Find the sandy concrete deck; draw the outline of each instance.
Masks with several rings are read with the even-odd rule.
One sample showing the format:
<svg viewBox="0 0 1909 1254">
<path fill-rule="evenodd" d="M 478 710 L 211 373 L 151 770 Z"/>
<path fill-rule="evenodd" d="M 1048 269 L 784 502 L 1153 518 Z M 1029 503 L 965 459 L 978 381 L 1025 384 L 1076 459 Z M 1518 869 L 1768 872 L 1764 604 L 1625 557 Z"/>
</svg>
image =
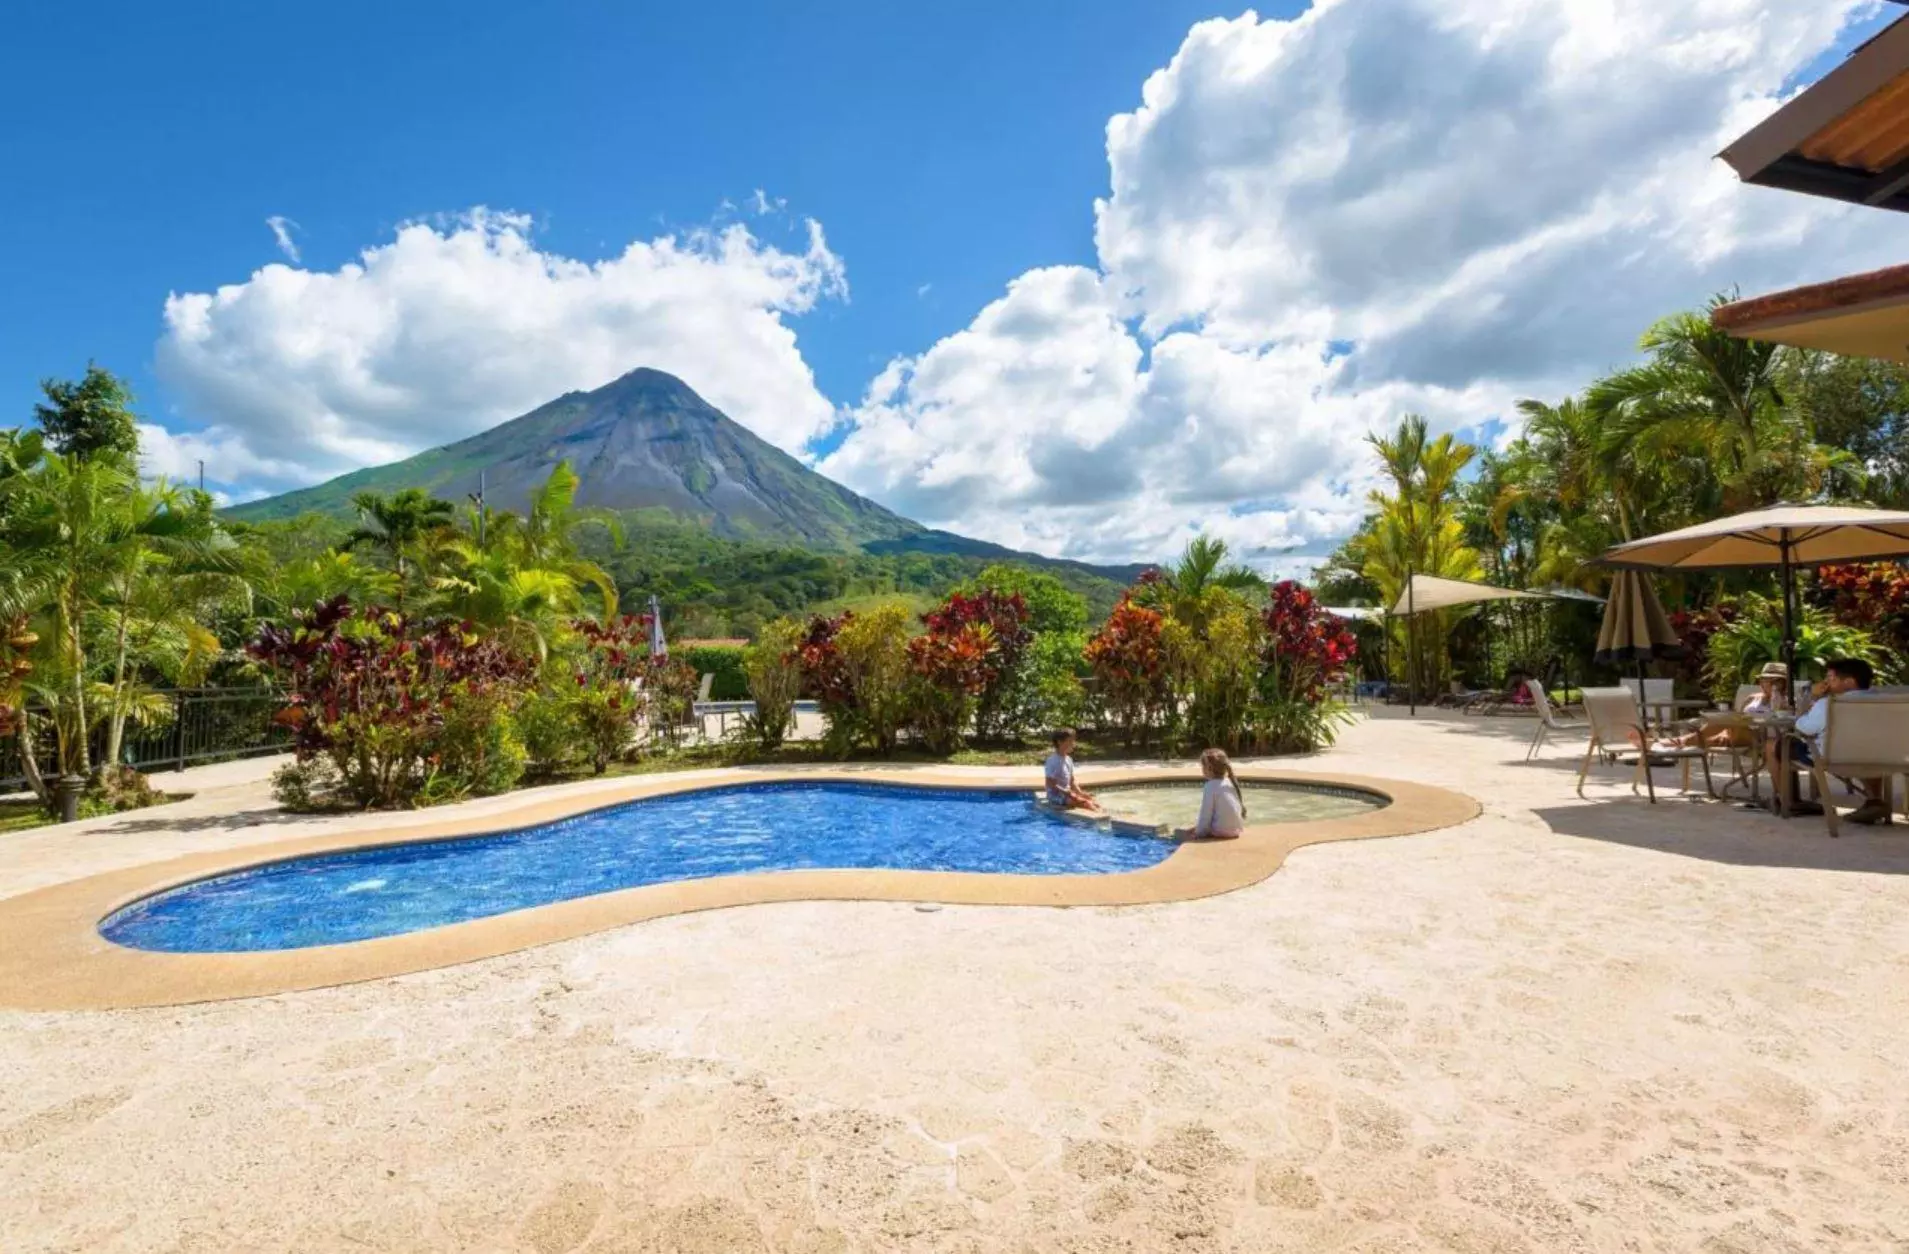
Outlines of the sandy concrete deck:
<svg viewBox="0 0 1909 1254">
<path fill-rule="evenodd" d="M 1187 904 L 1066 910 L 801 902 L 664 918 L 479 963 L 326 990 L 184 1008 L 87 1013 L 0 1013 L 0 1250 L 32 1250 L 1662 1250 L 1902 1250 L 1909 1233 L 1909 828 L 1824 837 L 1820 819 L 1784 823 L 1717 805 L 1645 805 L 1612 773 L 1580 804 L 1570 794 L 1570 750 L 1520 765 L 1528 724 L 1449 717 L 1364 723 L 1318 769 L 1444 783 L 1484 799 L 1484 816 L 1442 833 L 1304 848 L 1262 884 Z M 0 839 L 0 897 L 148 861 L 326 830 L 273 815 L 258 784 L 239 782 L 158 813 Z"/>
</svg>

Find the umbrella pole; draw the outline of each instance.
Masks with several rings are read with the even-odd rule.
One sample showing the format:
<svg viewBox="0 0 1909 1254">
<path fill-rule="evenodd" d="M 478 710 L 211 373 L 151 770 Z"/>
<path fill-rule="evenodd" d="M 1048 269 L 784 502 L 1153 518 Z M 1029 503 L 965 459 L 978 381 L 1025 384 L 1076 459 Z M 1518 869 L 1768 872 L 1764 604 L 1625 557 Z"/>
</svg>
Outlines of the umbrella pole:
<svg viewBox="0 0 1909 1254">
<path fill-rule="evenodd" d="M 1640 740 L 1639 751 L 1643 774 L 1646 778 L 1647 790 L 1651 804 L 1655 804 L 1654 777 L 1650 761 L 1650 745 L 1648 711 L 1646 704 L 1646 678 L 1643 660 L 1640 656 L 1635 659 L 1635 669 L 1638 686 L 1638 697 L 1640 717 L 1639 732 Z"/>
<path fill-rule="evenodd" d="M 1789 528 L 1784 528 L 1779 532 L 1783 607 L 1783 637 L 1781 647 L 1782 657 L 1789 675 L 1791 710 L 1796 709 L 1798 675 L 1795 668 L 1796 636 L 1794 608 L 1795 596 L 1792 547 Z"/>
<path fill-rule="evenodd" d="M 1385 694 L 1385 701 L 1389 704 L 1391 693 L 1390 646 L 1390 621 L 1392 616 L 1389 610 L 1384 615 L 1382 621 L 1382 669 L 1386 687 Z"/>
<path fill-rule="evenodd" d="M 1414 577 L 1412 572 L 1408 567 L 1407 592 L 1408 605 L 1407 614 L 1408 686 L 1409 712 L 1411 717 L 1416 717 L 1416 686 L 1418 678 L 1418 656 L 1415 626 L 1415 598 Z"/>
</svg>

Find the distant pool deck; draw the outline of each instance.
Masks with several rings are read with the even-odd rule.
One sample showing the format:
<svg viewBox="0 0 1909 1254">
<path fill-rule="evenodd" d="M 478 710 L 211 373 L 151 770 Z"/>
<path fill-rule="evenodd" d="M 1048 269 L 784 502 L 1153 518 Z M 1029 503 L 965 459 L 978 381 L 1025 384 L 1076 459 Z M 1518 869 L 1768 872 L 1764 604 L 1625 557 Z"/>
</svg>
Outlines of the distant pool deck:
<svg viewBox="0 0 1909 1254">
<path fill-rule="evenodd" d="M 180 886 L 278 861 L 514 831 L 632 802 L 737 786 L 795 783 L 878 784 L 900 789 L 1022 790 L 1031 794 L 1038 770 L 1031 767 L 980 772 L 923 769 L 762 771 L 730 770 L 627 777 L 604 787 L 538 789 L 499 799 L 515 805 L 470 804 L 423 812 L 423 823 L 395 824 L 391 815 L 357 815 L 326 835 L 192 855 L 118 869 L 0 900 L 0 1007 L 28 1010 L 120 1009 L 261 996 L 375 979 L 484 959 L 664 916 L 768 903 L 819 900 L 1046 907 L 1129 906 L 1193 900 L 1246 887 L 1274 873 L 1293 850 L 1312 844 L 1413 834 L 1461 824 L 1479 814 L 1478 802 L 1453 791 L 1409 782 L 1291 769 L 1250 768 L 1239 772 L 1243 784 L 1315 785 L 1372 794 L 1386 804 L 1343 817 L 1250 825 L 1238 841 L 1180 843 L 1165 859 L 1141 869 L 1081 874 L 1015 874 L 854 868 L 774 871 L 677 880 L 579 897 L 421 930 L 337 944 L 242 952 L 163 952 L 117 945 L 101 934 L 101 921 L 141 900 Z M 1196 770 L 1086 768 L 1081 777 L 1089 788 L 1199 780 Z"/>
</svg>

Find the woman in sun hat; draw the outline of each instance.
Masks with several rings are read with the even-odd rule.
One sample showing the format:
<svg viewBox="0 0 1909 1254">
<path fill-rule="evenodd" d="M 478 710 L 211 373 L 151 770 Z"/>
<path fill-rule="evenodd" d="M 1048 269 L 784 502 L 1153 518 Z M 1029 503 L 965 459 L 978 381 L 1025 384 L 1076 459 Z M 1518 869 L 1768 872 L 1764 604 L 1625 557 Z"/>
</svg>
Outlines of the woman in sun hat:
<svg viewBox="0 0 1909 1254">
<path fill-rule="evenodd" d="M 1764 715 L 1789 710 L 1787 665 L 1780 661 L 1772 661 L 1765 664 L 1757 676 L 1757 690 L 1741 700 L 1733 712 L 1743 715 Z M 1703 745 L 1715 749 L 1748 747 L 1752 741 L 1750 730 L 1740 723 L 1690 733 L 1657 742 L 1652 747 L 1662 749 Z"/>
<path fill-rule="evenodd" d="M 1740 714 L 1767 714 L 1789 708 L 1788 689 L 1789 673 L 1787 665 L 1781 661 L 1770 661 L 1764 665 L 1757 678 L 1759 691 L 1748 698 L 1739 709 Z"/>
</svg>

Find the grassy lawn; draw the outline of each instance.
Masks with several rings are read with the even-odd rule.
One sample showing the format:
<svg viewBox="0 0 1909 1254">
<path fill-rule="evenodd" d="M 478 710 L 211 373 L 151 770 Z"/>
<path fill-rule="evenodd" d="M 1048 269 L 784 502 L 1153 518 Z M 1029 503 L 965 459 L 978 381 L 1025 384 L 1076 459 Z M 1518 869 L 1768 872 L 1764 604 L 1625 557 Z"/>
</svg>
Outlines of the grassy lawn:
<svg viewBox="0 0 1909 1254">
<path fill-rule="evenodd" d="M 21 831 L 40 826 L 49 821 L 45 811 L 35 800 L 22 801 L 6 800 L 0 802 L 0 835 Z"/>
</svg>

